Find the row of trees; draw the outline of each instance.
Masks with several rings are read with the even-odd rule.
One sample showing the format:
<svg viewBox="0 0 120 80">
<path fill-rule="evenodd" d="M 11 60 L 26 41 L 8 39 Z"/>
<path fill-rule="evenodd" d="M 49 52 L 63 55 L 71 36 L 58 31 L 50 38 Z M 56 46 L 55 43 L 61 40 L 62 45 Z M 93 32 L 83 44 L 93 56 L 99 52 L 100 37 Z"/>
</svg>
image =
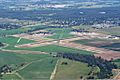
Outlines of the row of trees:
<svg viewBox="0 0 120 80">
<path fill-rule="evenodd" d="M 92 66 L 91 67 L 95 66 L 99 67 L 100 71 L 97 75 L 99 79 L 105 79 L 105 78 L 109 79 L 113 74 L 112 73 L 112 69 L 116 69 L 117 67 L 117 65 L 116 65 L 110 61 L 109 61 L 102 59 L 99 57 L 96 58 L 95 56 L 91 55 L 76 54 L 74 53 L 58 53 L 57 56 L 58 57 L 66 58 L 72 60 L 78 61 L 86 63 L 88 63 L 88 66 Z"/>
<path fill-rule="evenodd" d="M 12 24 L 6 23 L 2 24 L 4 23 L 0 23 L 0 28 L 8 30 L 12 29 L 16 29 L 21 27 L 23 26 Z"/>
</svg>

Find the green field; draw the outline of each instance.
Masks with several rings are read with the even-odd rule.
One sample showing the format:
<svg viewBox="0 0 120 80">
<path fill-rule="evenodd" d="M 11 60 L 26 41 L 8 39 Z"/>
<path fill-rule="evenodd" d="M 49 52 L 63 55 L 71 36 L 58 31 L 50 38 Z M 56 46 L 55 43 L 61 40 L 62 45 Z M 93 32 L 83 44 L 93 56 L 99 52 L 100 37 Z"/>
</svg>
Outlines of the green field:
<svg viewBox="0 0 120 80">
<path fill-rule="evenodd" d="M 49 57 L 49 55 L 45 55 L 33 54 L 20 54 L 8 52 L 0 52 L 0 66 L 7 64 L 12 64 L 17 65 L 25 62 L 29 62 L 43 58 L 48 57 Z"/>
<path fill-rule="evenodd" d="M 57 39 L 63 39 L 71 37 L 72 37 L 74 36 L 70 34 L 70 33 L 72 29 L 70 28 L 48 28 L 50 29 L 45 29 L 47 30 L 54 33 L 54 35 L 53 36 L 49 36 L 48 38 Z"/>
<path fill-rule="evenodd" d="M 120 27 L 114 27 L 112 28 L 107 28 L 96 30 L 90 30 L 92 31 L 102 33 L 113 35 L 120 35 Z"/>
<path fill-rule="evenodd" d="M 16 45 L 20 45 L 23 44 L 32 43 L 36 41 L 25 39 L 22 38 L 18 44 L 17 42 L 19 38 L 10 36 L 7 37 L 0 37 L 0 42 L 7 44 L 6 50 L 7 49 L 11 49 L 12 48 L 17 49 L 13 47 Z"/>
<path fill-rule="evenodd" d="M 18 44 L 17 42 L 19 38 L 10 36 L 7 37 L 0 37 L 0 42 L 8 44 L 14 46 L 12 45 L 17 45 L 30 43 L 34 42 L 36 41 L 25 39 L 22 38 Z"/>
<path fill-rule="evenodd" d="M 49 58 L 44 58 L 43 60 L 34 62 L 34 63 L 23 69 L 19 71 L 19 74 L 25 78 L 28 79 L 36 79 L 45 80 L 49 80 L 50 77 L 52 72 L 53 72 L 57 59 L 51 57 Z"/>
<path fill-rule="evenodd" d="M 9 80 L 17 79 L 21 80 L 20 79 L 16 74 L 8 74 L 6 75 L 7 74 L 3 75 L 3 77 L 2 78 L 6 80 L 10 79 Z"/>
<path fill-rule="evenodd" d="M 48 53 L 55 52 L 61 52 L 66 53 L 64 52 L 73 53 L 87 54 L 92 55 L 90 54 L 95 54 L 95 53 L 87 51 L 76 49 L 66 47 L 55 45 L 48 45 L 44 46 L 37 47 L 29 48 L 20 48 L 10 47 L 10 46 L 3 49 L 17 50 L 24 50 L 35 51 L 48 52 Z"/>
<path fill-rule="evenodd" d="M 49 55 L 39 54 L 21 54 L 6 52 L 0 52 L 0 67 L 6 64 L 11 65 L 14 69 L 19 70 L 15 73 L 13 73 L 6 75 L 8 74 L 3 75 L 3 78 L 6 79 L 19 79 L 19 78 L 21 79 L 17 74 L 21 75 L 24 79 L 33 79 L 31 78 L 36 79 L 44 78 L 48 80 L 49 80 L 49 78 L 55 66 L 57 59 L 58 58 L 54 58 Z M 17 66 L 19 66 L 24 63 L 28 64 L 30 65 L 23 67 L 25 68 L 19 69 L 22 68 Z"/>
<path fill-rule="evenodd" d="M 58 63 L 57 74 L 56 72 L 55 80 L 79 80 L 81 75 L 82 76 L 84 77 L 82 78 L 86 78 L 87 77 L 89 72 L 90 72 L 91 68 L 92 67 L 87 67 L 89 66 L 85 63 L 74 61 L 66 59 L 60 59 L 60 61 Z M 94 73 L 95 73 L 99 72 L 99 68 L 96 67 L 94 71 Z M 67 64 L 62 64 L 64 61 L 66 63 L 67 61 Z"/>
</svg>

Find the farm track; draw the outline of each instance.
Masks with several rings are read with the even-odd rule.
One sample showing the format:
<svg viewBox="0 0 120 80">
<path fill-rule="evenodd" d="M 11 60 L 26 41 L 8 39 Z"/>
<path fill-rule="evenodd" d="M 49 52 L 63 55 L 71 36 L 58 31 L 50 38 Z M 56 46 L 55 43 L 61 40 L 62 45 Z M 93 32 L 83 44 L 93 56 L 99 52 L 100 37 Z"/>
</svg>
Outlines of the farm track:
<svg viewBox="0 0 120 80">
<path fill-rule="evenodd" d="M 118 72 L 117 75 L 112 79 L 116 80 L 120 80 L 120 69 L 117 69 L 114 71 Z"/>
<path fill-rule="evenodd" d="M 58 60 L 52 73 L 50 77 L 50 80 L 54 80 L 57 70 L 58 66 L 59 60 Z"/>
</svg>

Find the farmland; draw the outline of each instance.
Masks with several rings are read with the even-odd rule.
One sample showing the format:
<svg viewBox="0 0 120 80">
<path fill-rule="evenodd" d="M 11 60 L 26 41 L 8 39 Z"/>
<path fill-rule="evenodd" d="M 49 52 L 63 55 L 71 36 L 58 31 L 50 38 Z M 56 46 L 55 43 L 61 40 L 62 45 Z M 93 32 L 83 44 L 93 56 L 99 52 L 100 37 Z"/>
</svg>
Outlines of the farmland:
<svg viewBox="0 0 120 80">
<path fill-rule="evenodd" d="M 120 0 L 105 0 L 107 1 L 99 0 L 42 0 L 25 0 L 27 1 L 21 0 L 8 0 L 2 1 L 0 0 L 0 79 L 6 79 L 4 80 L 10 79 L 15 80 L 13 79 L 24 80 L 28 79 L 49 80 L 68 80 L 91 79 L 116 79 L 119 77 L 120 61 L 120 4 Z M 115 75 L 114 73 L 115 70 Z"/>
<path fill-rule="evenodd" d="M 17 72 L 14 73 L 14 70 L 13 73 L 6 75 L 3 76 L 3 78 L 8 79 L 8 78 L 11 79 L 9 78 L 14 79 L 19 79 L 20 77 L 15 74 L 18 73 L 24 78 L 27 79 L 35 78 L 33 79 L 37 78 L 36 79 L 44 78 L 49 80 L 49 78 L 54 68 L 57 58 L 50 57 L 50 55 L 46 55 L 42 54 L 44 55 L 34 54 L 21 54 L 6 52 L 0 52 L 0 66 L 2 66 L 6 64 L 12 66 L 12 68 L 16 69 Z M 22 68 L 22 66 L 20 67 L 21 64 L 25 63 L 27 64 L 25 65 L 30 64 L 27 66 L 24 67 L 26 68 Z M 37 68 L 35 67 L 38 66 Z M 40 64 L 42 65 L 39 65 Z M 41 72 L 38 72 L 39 71 Z M 30 75 L 32 76 L 29 76 Z M 40 75 L 42 76 L 39 76 Z"/>
<path fill-rule="evenodd" d="M 61 80 L 65 79 L 63 80 L 68 79 L 76 80 L 80 79 L 81 75 L 83 78 L 83 75 L 85 79 L 87 77 L 89 72 L 90 72 L 91 68 L 92 67 L 88 67 L 87 64 L 81 62 L 79 63 L 80 62 L 71 61 L 67 59 L 60 59 L 60 60 L 58 64 L 57 72 L 56 73 L 55 80 Z M 99 67 L 97 70 L 97 66 L 96 68 L 94 68 L 96 74 L 98 70 L 99 73 Z M 64 62 L 66 63 L 68 64 L 64 64 Z"/>
<path fill-rule="evenodd" d="M 58 28 L 54 29 L 55 28 L 51 28 L 46 30 L 53 32 L 54 33 L 56 33 L 52 36 L 47 37 L 50 38 L 51 38 L 59 40 L 59 39 L 63 39 L 72 37 L 74 36 L 70 34 L 70 33 L 72 29 L 70 28 L 60 28 L 62 29 Z"/>
</svg>

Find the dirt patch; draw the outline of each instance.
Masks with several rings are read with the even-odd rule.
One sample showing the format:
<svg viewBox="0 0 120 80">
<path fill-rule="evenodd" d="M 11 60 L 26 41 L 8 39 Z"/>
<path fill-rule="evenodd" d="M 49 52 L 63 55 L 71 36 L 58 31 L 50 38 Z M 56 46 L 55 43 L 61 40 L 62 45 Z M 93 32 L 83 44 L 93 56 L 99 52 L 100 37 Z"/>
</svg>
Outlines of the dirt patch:
<svg viewBox="0 0 120 80">
<path fill-rule="evenodd" d="M 54 39 L 44 39 L 45 37 L 50 36 L 52 35 L 50 34 L 17 34 L 12 36 L 16 37 L 20 37 L 26 39 L 37 41 L 39 42 L 40 41 L 50 41 Z"/>
<path fill-rule="evenodd" d="M 45 52 L 36 51 L 32 51 L 24 50 L 1 50 L 0 52 L 11 52 L 23 54 L 49 54 Z"/>
<path fill-rule="evenodd" d="M 109 42 L 101 41 L 97 41 L 95 42 L 90 42 L 90 44 L 96 46 L 94 47 L 99 47 L 108 45 L 113 44 L 113 42 Z"/>
</svg>

